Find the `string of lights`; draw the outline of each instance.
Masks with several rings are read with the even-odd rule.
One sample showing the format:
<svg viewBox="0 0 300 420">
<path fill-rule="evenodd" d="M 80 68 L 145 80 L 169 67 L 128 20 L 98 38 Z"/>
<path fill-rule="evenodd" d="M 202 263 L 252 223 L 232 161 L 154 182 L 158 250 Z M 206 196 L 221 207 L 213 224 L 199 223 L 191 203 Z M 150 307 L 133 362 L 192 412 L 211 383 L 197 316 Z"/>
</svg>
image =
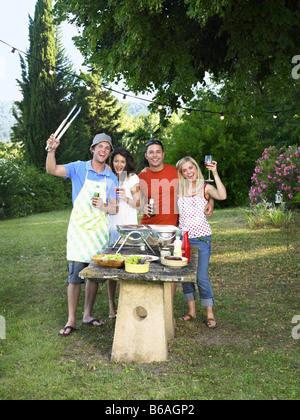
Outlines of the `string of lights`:
<svg viewBox="0 0 300 420">
<path fill-rule="evenodd" d="M 19 49 L 0 39 L 0 42 L 10 48 L 11 50 L 10 54 L 13 55 L 17 52 L 30 58 L 40 62 L 43 65 L 48 65 L 49 69 L 49 74 L 54 75 L 55 71 L 59 70 L 66 74 L 73 76 L 80 80 L 84 82 L 87 90 L 91 89 L 93 83 L 90 81 L 87 82 L 87 77 L 83 78 L 83 77 L 75 73 L 68 72 L 57 67 L 49 64 L 49 63 L 35 57 L 30 54 Z M 171 107 L 167 104 L 163 104 L 146 98 L 142 98 L 138 96 L 133 95 L 126 92 L 116 90 L 102 83 L 100 84 L 95 84 L 98 86 L 113 93 L 118 94 L 122 96 L 124 101 L 128 98 L 130 98 L 146 102 L 157 105 L 158 110 L 162 110 L 165 108 Z M 224 120 L 225 116 L 233 115 L 238 116 L 240 115 L 227 112 L 214 111 L 203 109 L 184 107 L 185 106 L 177 108 L 187 113 L 185 115 L 189 115 L 193 112 L 199 113 L 214 114 L 220 115 L 220 119 Z M 298 112 L 294 109 L 288 109 L 290 110 L 270 111 L 265 111 L 265 113 L 272 115 L 275 121 L 277 119 L 279 113 L 288 112 Z M 251 115 L 251 119 L 254 119 L 253 115 Z"/>
</svg>

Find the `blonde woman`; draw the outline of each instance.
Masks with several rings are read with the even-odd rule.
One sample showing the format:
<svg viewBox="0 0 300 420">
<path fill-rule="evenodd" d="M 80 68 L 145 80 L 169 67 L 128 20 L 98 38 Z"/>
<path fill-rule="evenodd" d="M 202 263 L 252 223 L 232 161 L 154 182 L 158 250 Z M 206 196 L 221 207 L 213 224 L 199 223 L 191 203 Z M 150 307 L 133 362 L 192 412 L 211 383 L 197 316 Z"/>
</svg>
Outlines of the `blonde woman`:
<svg viewBox="0 0 300 420">
<path fill-rule="evenodd" d="M 226 190 L 217 172 L 217 162 L 214 161 L 206 167 L 211 170 L 215 179 L 216 188 L 209 184 L 204 184 L 204 179 L 198 164 L 194 159 L 188 156 L 178 161 L 176 167 L 178 172 L 179 184 L 178 206 L 179 212 L 179 227 L 188 231 L 191 246 L 197 246 L 199 250 L 197 277 L 197 283 L 200 296 L 200 301 L 202 306 L 206 307 L 206 323 L 207 327 L 212 329 L 217 327 L 217 323 L 214 317 L 213 309 L 214 303 L 214 297 L 208 274 L 208 270 L 211 251 L 211 236 L 212 232 L 204 211 L 210 197 L 219 200 L 225 200 L 227 197 Z M 195 302 L 197 297 L 194 283 L 182 283 L 184 298 L 188 303 L 189 309 L 189 313 L 179 320 L 186 321 L 196 318 Z"/>
</svg>

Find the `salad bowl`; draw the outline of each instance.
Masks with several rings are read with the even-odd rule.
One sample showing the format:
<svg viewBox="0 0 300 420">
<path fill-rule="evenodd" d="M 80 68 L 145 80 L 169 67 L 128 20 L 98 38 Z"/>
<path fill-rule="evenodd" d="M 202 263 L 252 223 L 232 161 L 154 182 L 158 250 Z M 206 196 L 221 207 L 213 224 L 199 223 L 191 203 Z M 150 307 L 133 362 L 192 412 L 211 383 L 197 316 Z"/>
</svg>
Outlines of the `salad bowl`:
<svg viewBox="0 0 300 420">
<path fill-rule="evenodd" d="M 108 268 L 119 268 L 124 267 L 126 256 L 119 254 L 100 254 L 92 257 L 93 262 L 98 265 L 101 266 Z"/>
</svg>

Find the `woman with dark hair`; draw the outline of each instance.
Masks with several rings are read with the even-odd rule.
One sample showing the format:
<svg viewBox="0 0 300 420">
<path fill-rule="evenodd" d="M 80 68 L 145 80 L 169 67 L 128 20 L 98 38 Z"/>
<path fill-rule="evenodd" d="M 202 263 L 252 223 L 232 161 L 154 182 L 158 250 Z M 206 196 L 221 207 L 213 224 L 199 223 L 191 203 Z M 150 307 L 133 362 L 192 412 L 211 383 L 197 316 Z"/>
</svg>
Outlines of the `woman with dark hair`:
<svg viewBox="0 0 300 420">
<path fill-rule="evenodd" d="M 119 200 L 119 211 L 113 218 L 115 225 L 134 224 L 138 224 L 137 215 L 137 210 L 140 206 L 141 202 L 141 196 L 139 183 L 139 179 L 135 172 L 135 163 L 133 157 L 129 151 L 122 147 L 118 147 L 112 152 L 110 159 L 110 165 L 114 174 L 118 177 L 119 185 L 117 189 L 117 193 Z"/>
<path fill-rule="evenodd" d="M 117 147 L 112 153 L 110 157 L 110 166 L 113 172 L 117 177 L 119 182 L 119 186 L 117 189 L 117 193 L 119 200 L 119 212 L 111 217 L 110 218 L 110 244 L 114 243 L 119 237 L 116 227 L 118 225 L 138 224 L 137 211 L 141 204 L 141 195 L 140 191 L 139 178 L 135 173 L 135 163 L 133 157 L 129 151 L 122 147 Z M 108 281 L 108 289 L 110 313 L 109 318 L 116 318 L 116 306 L 114 302 L 114 297 L 117 283 L 114 281 Z"/>
</svg>

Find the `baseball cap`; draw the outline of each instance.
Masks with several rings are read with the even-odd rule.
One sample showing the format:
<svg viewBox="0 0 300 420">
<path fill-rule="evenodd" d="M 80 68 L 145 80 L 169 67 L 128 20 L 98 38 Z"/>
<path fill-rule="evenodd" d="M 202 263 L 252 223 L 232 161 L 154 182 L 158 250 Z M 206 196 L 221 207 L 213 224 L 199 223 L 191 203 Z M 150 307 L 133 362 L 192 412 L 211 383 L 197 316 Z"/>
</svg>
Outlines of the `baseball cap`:
<svg viewBox="0 0 300 420">
<path fill-rule="evenodd" d="M 112 151 L 113 149 L 112 140 L 110 136 L 109 136 L 104 133 L 99 133 L 101 134 L 98 134 L 94 137 L 92 145 L 90 147 L 90 151 L 92 154 L 92 150 L 93 146 L 94 146 L 101 142 L 108 142 L 110 144 Z"/>
</svg>

